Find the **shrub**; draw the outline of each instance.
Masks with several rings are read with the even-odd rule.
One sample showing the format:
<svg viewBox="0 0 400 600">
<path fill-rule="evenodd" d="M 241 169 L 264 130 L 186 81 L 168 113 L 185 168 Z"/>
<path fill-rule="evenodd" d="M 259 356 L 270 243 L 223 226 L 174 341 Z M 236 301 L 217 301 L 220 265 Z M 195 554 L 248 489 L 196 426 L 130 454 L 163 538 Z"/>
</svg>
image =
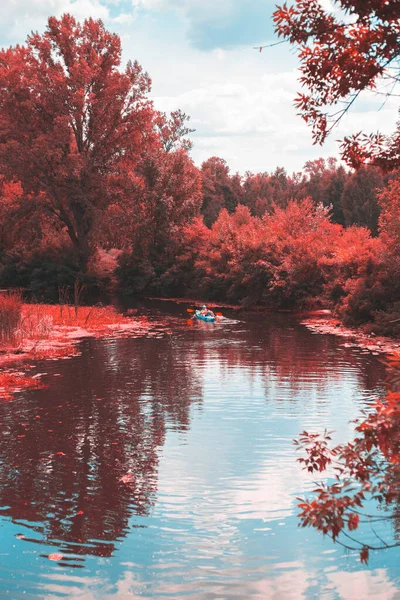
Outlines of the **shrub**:
<svg viewBox="0 0 400 600">
<path fill-rule="evenodd" d="M 374 323 L 368 326 L 369 333 L 370 332 L 397 337 L 400 337 L 400 300 L 385 307 L 385 311 L 376 311 L 374 314 Z"/>
<path fill-rule="evenodd" d="M 0 288 L 17 287 L 24 290 L 26 296 L 37 301 L 58 302 L 60 288 L 68 290 L 68 295 L 73 296 L 74 283 L 78 279 L 85 287 L 85 301 L 92 303 L 96 302 L 101 298 L 105 286 L 95 273 L 81 273 L 74 253 L 68 246 L 58 248 L 50 248 L 44 251 L 37 251 L 30 253 L 16 251 L 5 253 L 0 257 Z"/>
</svg>

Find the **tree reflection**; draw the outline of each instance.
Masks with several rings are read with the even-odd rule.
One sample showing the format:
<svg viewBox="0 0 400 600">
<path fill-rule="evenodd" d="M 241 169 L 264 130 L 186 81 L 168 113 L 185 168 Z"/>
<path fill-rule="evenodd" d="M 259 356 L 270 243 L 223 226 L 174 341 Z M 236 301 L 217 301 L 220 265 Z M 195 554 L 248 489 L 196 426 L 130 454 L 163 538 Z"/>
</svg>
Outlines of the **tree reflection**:
<svg viewBox="0 0 400 600">
<path fill-rule="evenodd" d="M 179 360 L 180 347 L 168 340 L 121 340 L 108 343 L 91 343 L 82 356 L 63 364 L 63 379 L 53 378 L 50 388 L 39 394 L 27 393 L 13 403 L 1 404 L 0 410 L 3 432 L 0 442 L 0 496 L 1 514 L 26 526 L 28 521 L 35 534 L 24 536 L 27 540 L 56 545 L 68 553 L 112 556 L 116 540 L 127 534 L 130 515 L 146 515 L 154 502 L 157 489 L 158 450 L 164 441 L 167 421 L 174 427 L 184 430 L 188 429 L 190 405 L 201 400 L 201 389 L 189 366 Z"/>
<path fill-rule="evenodd" d="M 348 349 L 338 352 L 336 339 L 326 336 L 313 336 L 290 317 L 259 317 L 247 317 L 246 322 L 213 327 L 192 326 L 186 332 L 176 329 L 172 337 L 134 340 L 130 339 L 91 341 L 84 344 L 82 356 L 65 362 L 43 363 L 40 369 L 49 371 L 49 389 L 24 393 L 13 402 L 0 404 L 2 431 L 0 446 L 0 514 L 21 525 L 21 533 L 27 541 L 55 546 L 66 557 L 74 557 L 69 564 L 79 566 L 78 555 L 112 556 L 117 542 L 125 537 L 131 526 L 141 527 L 141 517 L 149 514 L 157 493 L 159 456 L 168 428 L 188 432 L 192 407 L 202 403 L 203 383 L 210 365 L 215 360 L 227 378 L 231 368 L 246 367 L 249 378 L 261 376 L 267 390 L 271 374 L 278 381 L 288 381 L 288 401 L 295 401 L 293 393 L 309 380 L 327 386 L 327 369 L 335 377 L 340 377 L 340 365 L 345 356 L 346 365 L 353 367 L 363 386 L 372 389 L 382 376 L 383 367 L 371 369 L 367 359 L 358 364 L 356 356 Z"/>
<path fill-rule="evenodd" d="M 332 335 L 316 335 L 311 333 L 304 327 L 299 327 L 295 318 L 289 315 L 275 314 L 263 314 L 259 315 L 246 315 L 246 326 L 238 331 L 231 331 L 214 345 L 203 349 L 204 357 L 217 359 L 227 374 L 233 366 L 246 367 L 250 375 L 257 376 L 261 374 L 267 387 L 272 375 L 280 383 L 285 383 L 293 394 L 302 390 L 308 381 L 318 387 L 326 387 L 327 382 L 342 379 L 345 371 L 357 377 L 360 385 L 366 392 L 374 392 L 381 386 L 385 376 L 385 366 L 377 363 L 376 358 L 370 355 L 361 356 L 354 349 L 342 346 L 342 342 Z"/>
</svg>

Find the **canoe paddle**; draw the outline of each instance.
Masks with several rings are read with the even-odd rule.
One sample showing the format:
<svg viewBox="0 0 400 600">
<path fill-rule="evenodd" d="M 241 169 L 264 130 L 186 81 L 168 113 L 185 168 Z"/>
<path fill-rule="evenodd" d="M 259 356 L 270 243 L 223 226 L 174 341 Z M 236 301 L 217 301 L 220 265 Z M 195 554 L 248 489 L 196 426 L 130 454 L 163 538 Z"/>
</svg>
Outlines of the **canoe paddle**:
<svg viewBox="0 0 400 600">
<path fill-rule="evenodd" d="M 188 308 L 186 309 L 188 313 L 195 313 L 195 310 L 190 308 Z M 214 314 L 217 316 L 221 317 L 224 315 L 220 312 L 215 312 Z"/>
</svg>

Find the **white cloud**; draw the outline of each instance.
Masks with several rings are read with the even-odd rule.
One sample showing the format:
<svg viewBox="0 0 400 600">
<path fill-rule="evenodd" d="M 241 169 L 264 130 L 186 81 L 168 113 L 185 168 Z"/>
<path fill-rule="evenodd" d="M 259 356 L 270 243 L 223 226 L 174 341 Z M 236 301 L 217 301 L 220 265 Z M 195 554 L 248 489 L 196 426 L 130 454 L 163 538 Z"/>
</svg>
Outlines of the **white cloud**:
<svg viewBox="0 0 400 600">
<path fill-rule="evenodd" d="M 116 17 L 112 18 L 112 22 L 117 24 L 128 25 L 132 24 L 135 18 L 135 17 L 134 13 L 121 13 Z"/>
<path fill-rule="evenodd" d="M 198 162 L 205 160 L 212 154 L 217 153 L 227 160 L 233 171 L 258 170 L 273 170 L 278 164 L 299 169 L 309 156 L 305 148 L 311 147 L 310 134 L 305 125 L 296 115 L 292 107 L 292 102 L 297 86 L 297 74 L 294 70 L 277 74 L 268 74 L 249 80 L 220 83 L 210 83 L 190 90 L 178 96 L 156 96 L 155 103 L 165 110 L 171 110 L 178 106 L 192 116 L 192 123 L 196 130 L 194 137 L 195 146 L 194 155 Z M 238 59 L 235 66 L 240 73 L 245 74 L 243 70 Z M 299 164 L 295 153 L 306 153 Z M 295 138 L 297 146 L 288 148 L 288 143 L 292 143 Z M 290 150 L 291 156 L 286 156 Z"/>
<path fill-rule="evenodd" d="M 0 45 L 4 46 L 8 44 L 20 43 L 25 40 L 29 33 L 36 30 L 40 31 L 44 29 L 49 16 L 54 16 L 59 17 L 65 13 L 70 13 L 80 20 L 93 16 L 106 20 L 109 18 L 109 9 L 98 0 L 11 0 L 2 5 L 2 16 L 0 28 Z"/>
<path fill-rule="evenodd" d="M 233 6 L 233 0 L 220 0 L 216 3 L 215 0 L 132 0 L 133 6 L 141 7 L 148 10 L 170 9 L 172 8 L 180 11 L 190 16 L 203 20 L 207 19 L 211 11 L 214 18 L 229 14 L 232 10 Z"/>
<path fill-rule="evenodd" d="M 377 598 L 384 600 L 394 600 L 399 598 L 399 591 L 396 585 L 390 579 L 386 569 L 377 569 L 370 571 L 347 572 L 343 571 L 328 574 L 328 578 L 332 583 L 334 588 L 341 598 L 345 598 L 357 600 L 373 600 Z"/>
<path fill-rule="evenodd" d="M 273 25 L 271 17 L 275 7 L 275 0 L 253 0 L 250 7 L 248 0 L 188 0 L 132 0 L 133 6 L 140 9 L 154 12 L 175 13 L 179 14 L 184 21 L 186 29 L 187 37 L 193 47 L 208 51 L 218 47 L 232 48 L 241 45 L 257 45 L 263 40 L 273 38 Z"/>
</svg>

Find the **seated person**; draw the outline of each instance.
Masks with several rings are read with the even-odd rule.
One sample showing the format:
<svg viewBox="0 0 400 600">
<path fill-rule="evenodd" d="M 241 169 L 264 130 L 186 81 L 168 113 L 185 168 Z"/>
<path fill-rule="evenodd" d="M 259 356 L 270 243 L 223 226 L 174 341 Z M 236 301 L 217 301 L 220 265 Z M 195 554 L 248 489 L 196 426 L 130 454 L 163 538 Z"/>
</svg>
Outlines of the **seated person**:
<svg viewBox="0 0 400 600">
<path fill-rule="evenodd" d="M 209 316 L 215 318 L 213 311 L 209 310 L 206 305 L 203 305 L 201 310 L 200 313 L 203 316 Z"/>
</svg>

